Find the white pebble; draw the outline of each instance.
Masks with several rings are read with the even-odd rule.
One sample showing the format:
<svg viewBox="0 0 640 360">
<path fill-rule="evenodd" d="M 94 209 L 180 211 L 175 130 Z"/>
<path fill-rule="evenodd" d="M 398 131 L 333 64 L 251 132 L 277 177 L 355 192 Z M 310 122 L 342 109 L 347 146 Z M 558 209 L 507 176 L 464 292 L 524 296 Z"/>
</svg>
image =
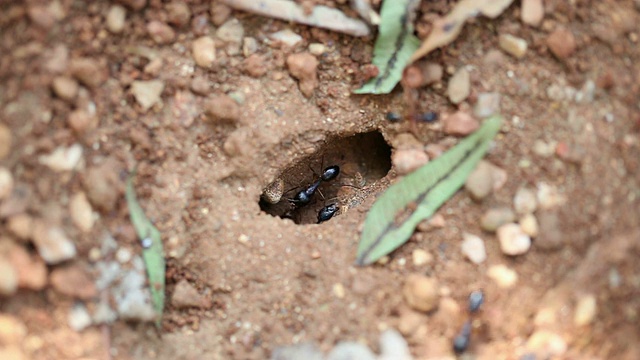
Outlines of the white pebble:
<svg viewBox="0 0 640 360">
<path fill-rule="evenodd" d="M 426 251 L 422 249 L 417 249 L 413 251 L 412 256 L 413 264 L 416 266 L 420 266 L 428 264 L 432 262 L 433 260 L 433 255 Z"/>
<path fill-rule="evenodd" d="M 10 261 L 4 257 L 0 257 L 0 295 L 11 295 L 15 293 L 17 289 L 18 285 L 18 275 L 15 269 L 10 262 Z"/>
<path fill-rule="evenodd" d="M 536 217 L 532 214 L 527 214 L 519 220 L 519 225 L 523 232 L 533 238 L 537 237 L 539 230 L 538 222 Z"/>
<path fill-rule="evenodd" d="M 132 81 L 131 87 L 131 91 L 139 105 L 142 107 L 143 111 L 146 111 L 150 108 L 157 103 L 161 101 L 160 97 L 164 88 L 164 84 L 162 80 L 139 81 Z"/>
<path fill-rule="evenodd" d="M 197 65 L 204 68 L 210 68 L 213 64 L 216 59 L 216 55 L 215 42 L 211 37 L 207 36 L 203 36 L 193 41 L 192 46 L 192 51 L 194 59 Z"/>
<path fill-rule="evenodd" d="M 524 187 L 520 187 L 517 191 L 514 197 L 514 207 L 517 213 L 521 215 L 529 214 L 534 212 L 537 208 L 537 204 L 536 195 L 533 190 Z"/>
<path fill-rule="evenodd" d="M 447 95 L 450 101 L 454 104 L 458 104 L 465 100 L 470 94 L 470 75 L 468 71 L 463 67 L 462 67 L 456 71 L 454 75 L 450 78 L 447 89 Z"/>
<path fill-rule="evenodd" d="M 68 323 L 71 328 L 76 331 L 80 331 L 91 325 L 92 319 L 83 303 L 76 303 L 72 308 L 68 316 Z"/>
<path fill-rule="evenodd" d="M 9 196 L 13 190 L 14 183 L 12 173 L 6 168 L 0 166 L 0 200 L 1 200 Z"/>
<path fill-rule="evenodd" d="M 57 172 L 73 170 L 80 162 L 82 158 L 83 150 L 82 146 L 79 144 L 74 144 L 67 148 L 61 146 L 57 148 L 51 153 L 47 155 L 43 155 L 38 158 L 39 162 Z"/>
<path fill-rule="evenodd" d="M 499 112 L 500 110 L 501 94 L 497 92 L 493 92 L 489 93 L 480 93 L 478 96 L 477 101 L 474 107 L 474 115 L 478 118 L 485 118 Z"/>
<path fill-rule="evenodd" d="M 513 270 L 504 265 L 500 264 L 498 265 L 494 265 L 489 268 L 487 272 L 488 277 L 495 281 L 497 285 L 501 288 L 509 288 L 513 287 L 516 283 L 518 279 L 517 273 Z"/>
<path fill-rule="evenodd" d="M 324 52 L 325 54 L 326 49 L 325 45 L 321 43 L 311 43 L 308 48 L 309 51 L 312 55 L 317 56 L 322 55 Z"/>
<path fill-rule="evenodd" d="M 520 59 L 525 56 L 528 46 L 526 40 L 507 34 L 503 34 L 499 36 L 499 45 L 502 50 L 516 58 Z"/>
<path fill-rule="evenodd" d="M 485 246 L 483 240 L 479 237 L 475 235 L 467 233 L 463 233 L 463 240 L 461 244 L 461 248 L 463 255 L 475 264 L 479 264 L 485 261 L 487 257 Z"/>
<path fill-rule="evenodd" d="M 117 261 L 122 264 L 128 263 L 131 259 L 132 258 L 132 254 L 130 250 L 126 248 L 122 247 L 117 250 L 117 251 L 115 255 Z"/>
<path fill-rule="evenodd" d="M 290 47 L 292 47 L 296 45 L 302 41 L 302 37 L 289 29 L 285 29 L 274 33 L 269 36 L 269 38 L 275 41 L 278 41 Z"/>
<path fill-rule="evenodd" d="M 72 197 L 69 203 L 70 216 L 72 221 L 81 231 L 85 232 L 89 232 L 93 226 L 95 221 L 95 218 L 93 210 L 84 192 L 79 192 Z"/>
<path fill-rule="evenodd" d="M 543 183 L 539 183 L 536 196 L 538 203 L 542 209 L 549 209 L 557 207 L 564 204 L 567 200 L 565 196 L 554 186 Z"/>
<path fill-rule="evenodd" d="M 76 249 L 74 243 L 65 233 L 61 227 L 47 224 L 42 221 L 37 221 L 34 225 L 33 237 L 33 241 L 38 253 L 47 264 L 56 264 L 75 257 L 76 253 Z"/>
<path fill-rule="evenodd" d="M 527 341 L 526 346 L 527 349 L 537 355 L 544 358 L 561 358 L 563 354 L 567 351 L 567 343 L 560 335 L 548 330 L 538 330 L 532 334 Z"/>
<path fill-rule="evenodd" d="M 594 320 L 597 310 L 597 304 L 595 296 L 591 294 L 582 296 L 578 300 L 574 315 L 574 324 L 577 326 L 584 326 L 590 324 Z"/>
<path fill-rule="evenodd" d="M 106 17 L 106 22 L 107 28 L 110 32 L 115 33 L 119 33 L 123 31 L 125 25 L 126 13 L 126 9 L 119 5 L 112 5 L 109 10 Z"/>
<path fill-rule="evenodd" d="M 332 289 L 334 294 L 338 299 L 342 299 L 345 297 L 346 293 L 344 286 L 340 283 L 335 283 Z"/>
<path fill-rule="evenodd" d="M 514 223 L 509 223 L 500 226 L 497 230 L 497 234 L 500 244 L 501 249 L 504 254 L 514 256 L 526 253 L 531 248 L 531 240 L 530 236 L 524 233 L 520 227 L 520 226 Z"/>
</svg>

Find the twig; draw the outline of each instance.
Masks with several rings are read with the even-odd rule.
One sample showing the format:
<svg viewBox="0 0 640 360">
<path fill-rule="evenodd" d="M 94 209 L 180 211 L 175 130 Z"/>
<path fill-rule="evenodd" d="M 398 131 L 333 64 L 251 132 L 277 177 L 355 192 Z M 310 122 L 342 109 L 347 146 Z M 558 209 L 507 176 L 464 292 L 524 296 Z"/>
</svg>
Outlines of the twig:
<svg viewBox="0 0 640 360">
<path fill-rule="evenodd" d="M 235 9 L 241 10 L 265 16 L 327 29 L 355 36 L 366 36 L 370 34 L 370 30 L 365 23 L 359 20 L 348 17 L 339 10 L 323 6 L 315 6 L 310 14 L 306 15 L 301 7 L 292 1 L 282 0 L 222 0 L 225 4 Z"/>
</svg>

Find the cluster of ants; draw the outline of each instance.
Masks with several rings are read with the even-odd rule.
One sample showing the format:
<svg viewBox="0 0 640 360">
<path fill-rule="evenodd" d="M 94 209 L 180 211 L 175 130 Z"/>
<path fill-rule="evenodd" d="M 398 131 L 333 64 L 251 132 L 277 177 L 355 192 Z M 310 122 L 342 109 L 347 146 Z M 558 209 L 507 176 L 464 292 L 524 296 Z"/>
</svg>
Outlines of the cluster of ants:
<svg viewBox="0 0 640 360">
<path fill-rule="evenodd" d="M 340 174 L 340 169 L 338 165 L 333 165 L 324 169 L 318 179 L 307 187 L 301 190 L 295 195 L 293 199 L 289 199 L 290 203 L 293 203 L 294 208 L 298 209 L 310 203 L 313 196 L 318 189 L 321 183 L 330 181 L 336 178 Z M 318 213 L 317 222 L 319 224 L 332 218 L 339 209 L 336 203 L 332 203 L 321 208 Z"/>
</svg>

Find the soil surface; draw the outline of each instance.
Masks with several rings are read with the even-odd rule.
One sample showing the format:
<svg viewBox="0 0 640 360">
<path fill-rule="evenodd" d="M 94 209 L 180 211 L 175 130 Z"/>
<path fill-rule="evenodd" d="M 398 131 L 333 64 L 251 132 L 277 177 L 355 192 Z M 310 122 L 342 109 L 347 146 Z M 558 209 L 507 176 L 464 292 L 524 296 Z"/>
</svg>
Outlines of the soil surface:
<svg viewBox="0 0 640 360">
<path fill-rule="evenodd" d="M 474 315 L 471 343 L 463 357 L 483 359 L 640 359 L 640 139 L 640 3 L 636 1 L 544 1 L 544 18 L 536 27 L 522 23 L 520 2 L 515 2 L 499 18 L 470 20 L 454 43 L 418 62 L 440 64 L 445 74 L 431 85 L 405 91 L 399 86 L 389 95 L 352 95 L 370 75 L 374 36 L 359 38 L 234 11 L 215 1 L 122 1 L 3 1 L 0 6 L 0 273 L 0 359 L 266 359 L 279 347 L 310 342 L 326 353 L 341 341 L 360 341 L 378 352 L 380 332 L 398 328 L 415 359 L 456 358 L 451 344 L 467 317 L 467 296 L 479 288 L 486 294 L 481 313 Z M 507 178 L 479 202 L 463 189 L 445 203 L 431 223 L 421 225 L 409 242 L 379 263 L 363 268 L 354 265 L 363 220 L 377 196 L 398 179 L 396 152 L 416 147 L 432 157 L 460 140 L 443 129 L 449 115 L 459 111 L 472 114 L 483 93 L 499 93 L 504 124 L 486 158 Z M 135 186 L 141 206 L 161 232 L 167 259 L 167 303 L 160 329 L 148 321 L 144 307 L 125 310 L 111 280 L 105 280 L 107 266 L 116 267 L 114 277 L 144 273 L 140 256 L 142 249 L 130 221 L 124 195 L 126 176 L 137 166 Z M 520 188 L 532 189 L 540 202 L 533 213 L 538 226 L 530 249 L 520 256 L 505 256 L 495 233 L 481 229 L 481 218 L 489 209 L 514 206 L 514 197 Z M 416 273 L 437 280 L 437 307 L 427 312 L 415 310 L 406 301 L 405 280 Z M 338 178 L 321 183 L 309 206 L 296 208 L 287 200 L 316 181 L 323 169 L 334 164 L 342 168 Z M 453 1 L 422 1 L 416 22 L 418 36 L 425 38 L 430 20 L 451 10 Z M 449 81 L 460 67 L 470 72 L 470 94 L 454 106 L 446 95 Z M 476 265 L 460 251 L 464 233 L 481 236 L 487 259 Z M 519 59 L 500 50 L 499 36 L 506 33 L 525 40 L 529 48 Z M 284 193 L 277 205 L 265 202 L 262 190 L 280 180 Z M 302 38 L 292 46 L 271 39 L 272 34 L 288 28 Z M 303 53 L 317 60 L 317 69 L 305 59 L 299 76 L 289 55 Z M 333 203 L 340 208 L 334 217 L 317 225 L 318 210 Z M 438 121 L 412 123 L 407 117 L 430 111 L 440 114 Z M 337 7 L 356 18 L 347 1 L 304 1 Z M 517 274 L 516 282 L 504 284 L 504 273 L 495 274 L 498 264 Z M 214 40 L 213 56 L 206 41 L 195 42 L 204 35 Z M 387 112 L 402 114 L 405 120 L 389 121 Z"/>
</svg>

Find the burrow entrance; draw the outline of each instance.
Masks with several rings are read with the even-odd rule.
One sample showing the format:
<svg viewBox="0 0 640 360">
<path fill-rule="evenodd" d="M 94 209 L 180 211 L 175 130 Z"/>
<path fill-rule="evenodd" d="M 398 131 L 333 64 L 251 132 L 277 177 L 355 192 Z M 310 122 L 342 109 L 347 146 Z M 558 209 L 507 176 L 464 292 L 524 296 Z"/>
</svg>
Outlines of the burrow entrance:
<svg viewBox="0 0 640 360">
<path fill-rule="evenodd" d="M 334 217 L 343 215 L 351 208 L 358 205 L 368 193 L 367 188 L 385 176 L 391 168 L 391 149 L 380 132 L 375 131 L 346 137 L 330 138 L 319 151 L 284 170 L 276 180 L 282 182 L 284 193 L 280 201 L 273 205 L 261 197 L 260 204 L 261 210 L 273 216 L 291 219 L 297 224 L 318 224 L 318 213 L 324 207 L 335 203 L 339 208 Z M 336 165 L 340 167 L 340 174 L 334 179 L 327 181 L 322 181 L 308 204 L 300 206 L 293 205 L 289 200 L 294 198 L 298 192 L 307 188 L 319 179 L 323 169 Z"/>
</svg>

